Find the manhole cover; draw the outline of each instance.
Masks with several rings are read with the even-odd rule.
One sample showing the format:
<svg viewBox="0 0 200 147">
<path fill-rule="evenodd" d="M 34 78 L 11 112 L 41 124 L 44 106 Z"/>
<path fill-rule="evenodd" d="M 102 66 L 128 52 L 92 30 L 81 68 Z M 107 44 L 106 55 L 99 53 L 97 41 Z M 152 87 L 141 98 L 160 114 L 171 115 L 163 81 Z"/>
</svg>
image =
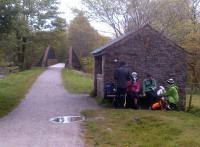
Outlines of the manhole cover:
<svg viewBox="0 0 200 147">
<path fill-rule="evenodd" d="M 80 116 L 62 116 L 58 117 L 52 118 L 48 121 L 55 123 L 62 123 L 63 124 L 75 122 L 84 120 L 84 117 Z"/>
<path fill-rule="evenodd" d="M 1 74 L 0 73 L 0 78 L 4 78 L 6 76 Z"/>
</svg>

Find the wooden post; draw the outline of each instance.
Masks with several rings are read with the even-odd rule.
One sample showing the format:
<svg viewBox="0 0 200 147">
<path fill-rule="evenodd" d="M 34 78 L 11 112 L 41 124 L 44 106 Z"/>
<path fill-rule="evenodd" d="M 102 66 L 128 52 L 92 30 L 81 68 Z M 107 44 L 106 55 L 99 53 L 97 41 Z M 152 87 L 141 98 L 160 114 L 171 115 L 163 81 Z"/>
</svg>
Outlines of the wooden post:
<svg viewBox="0 0 200 147">
<path fill-rule="evenodd" d="M 93 75 L 94 88 L 94 96 L 97 96 L 97 71 L 96 66 L 97 68 L 96 63 L 97 65 L 96 60 L 96 59 L 94 56 L 94 69 L 93 73 L 94 77 Z"/>
<path fill-rule="evenodd" d="M 193 93 L 194 89 L 194 84 L 192 84 L 191 87 L 190 96 L 189 101 L 188 110 L 191 110 L 192 106 Z"/>
</svg>

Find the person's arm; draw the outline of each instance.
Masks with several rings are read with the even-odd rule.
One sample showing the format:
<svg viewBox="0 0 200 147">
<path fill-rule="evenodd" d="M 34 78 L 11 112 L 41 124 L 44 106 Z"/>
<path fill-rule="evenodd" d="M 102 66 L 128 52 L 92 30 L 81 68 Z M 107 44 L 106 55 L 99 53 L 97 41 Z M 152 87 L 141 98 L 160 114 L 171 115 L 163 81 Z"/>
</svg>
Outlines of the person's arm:
<svg viewBox="0 0 200 147">
<path fill-rule="evenodd" d="M 136 93 L 137 92 L 141 91 L 140 90 L 141 85 L 139 81 L 137 81 Z"/>
<path fill-rule="evenodd" d="M 145 95 L 145 91 L 146 87 L 145 84 L 146 80 L 143 80 L 143 86 L 142 84 L 143 88 L 143 95 Z"/>
<path fill-rule="evenodd" d="M 133 79 L 131 75 L 129 70 L 128 69 L 126 77 L 127 81 L 133 81 Z"/>
<path fill-rule="evenodd" d="M 156 80 L 154 80 L 155 82 L 155 90 L 157 88 L 157 84 Z"/>
<path fill-rule="evenodd" d="M 170 88 L 168 89 L 167 89 L 165 93 L 162 94 L 162 96 L 166 96 L 167 97 L 172 95 L 173 91 L 173 90 L 174 89 Z"/>
<path fill-rule="evenodd" d="M 154 91 L 157 87 L 157 84 L 155 79 L 153 79 L 152 88 Z"/>
</svg>

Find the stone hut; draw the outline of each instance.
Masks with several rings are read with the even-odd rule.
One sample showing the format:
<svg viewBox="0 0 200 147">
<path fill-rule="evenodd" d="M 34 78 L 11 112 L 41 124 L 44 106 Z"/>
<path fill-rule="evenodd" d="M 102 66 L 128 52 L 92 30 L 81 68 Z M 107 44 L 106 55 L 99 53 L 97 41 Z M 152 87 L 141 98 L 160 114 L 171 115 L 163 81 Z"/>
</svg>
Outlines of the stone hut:
<svg viewBox="0 0 200 147">
<path fill-rule="evenodd" d="M 44 67 L 53 65 L 58 63 L 54 49 L 55 48 L 53 48 L 49 46 L 50 47 L 48 47 L 45 49 L 41 59 L 40 60 L 38 64 L 38 66 L 40 66 Z"/>
<path fill-rule="evenodd" d="M 136 31 L 128 33 L 121 37 L 114 40 L 108 44 L 102 47 L 97 49 L 92 52 L 95 61 L 94 64 L 94 87 L 95 93 L 99 96 L 104 97 L 104 87 L 107 82 L 115 82 L 113 75 L 114 71 L 118 65 L 116 62 L 122 60 L 126 62 L 130 71 L 136 71 L 141 81 L 145 78 L 146 74 L 149 73 L 157 80 L 158 85 L 166 86 L 166 80 L 170 78 L 175 78 L 176 83 L 179 87 L 179 91 L 181 98 L 181 106 L 185 106 L 185 101 L 186 93 L 185 95 L 186 76 L 187 70 L 186 55 L 187 55 L 185 50 L 173 42 L 168 39 L 159 32 L 151 27 L 150 25 L 147 25 L 142 28 Z"/>
</svg>

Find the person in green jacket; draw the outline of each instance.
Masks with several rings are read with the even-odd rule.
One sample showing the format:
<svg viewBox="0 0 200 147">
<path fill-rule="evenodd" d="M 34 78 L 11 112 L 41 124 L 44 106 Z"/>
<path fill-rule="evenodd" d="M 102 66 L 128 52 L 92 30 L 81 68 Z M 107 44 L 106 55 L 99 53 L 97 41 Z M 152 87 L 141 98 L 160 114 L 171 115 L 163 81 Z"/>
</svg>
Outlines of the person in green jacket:
<svg viewBox="0 0 200 147">
<path fill-rule="evenodd" d="M 169 79 L 168 81 L 167 79 L 167 82 L 169 85 L 166 91 L 163 95 L 163 96 L 167 97 L 167 100 L 171 109 L 173 110 L 177 110 L 177 104 L 179 101 L 178 87 L 176 86 L 174 81 L 173 79 Z"/>
<path fill-rule="evenodd" d="M 156 95 L 155 91 L 157 87 L 156 80 L 149 74 L 147 74 L 145 79 L 143 81 L 143 96 L 147 98 L 146 100 L 147 100 L 148 107 L 151 107 L 153 103 L 154 103 L 156 99 Z"/>
</svg>

